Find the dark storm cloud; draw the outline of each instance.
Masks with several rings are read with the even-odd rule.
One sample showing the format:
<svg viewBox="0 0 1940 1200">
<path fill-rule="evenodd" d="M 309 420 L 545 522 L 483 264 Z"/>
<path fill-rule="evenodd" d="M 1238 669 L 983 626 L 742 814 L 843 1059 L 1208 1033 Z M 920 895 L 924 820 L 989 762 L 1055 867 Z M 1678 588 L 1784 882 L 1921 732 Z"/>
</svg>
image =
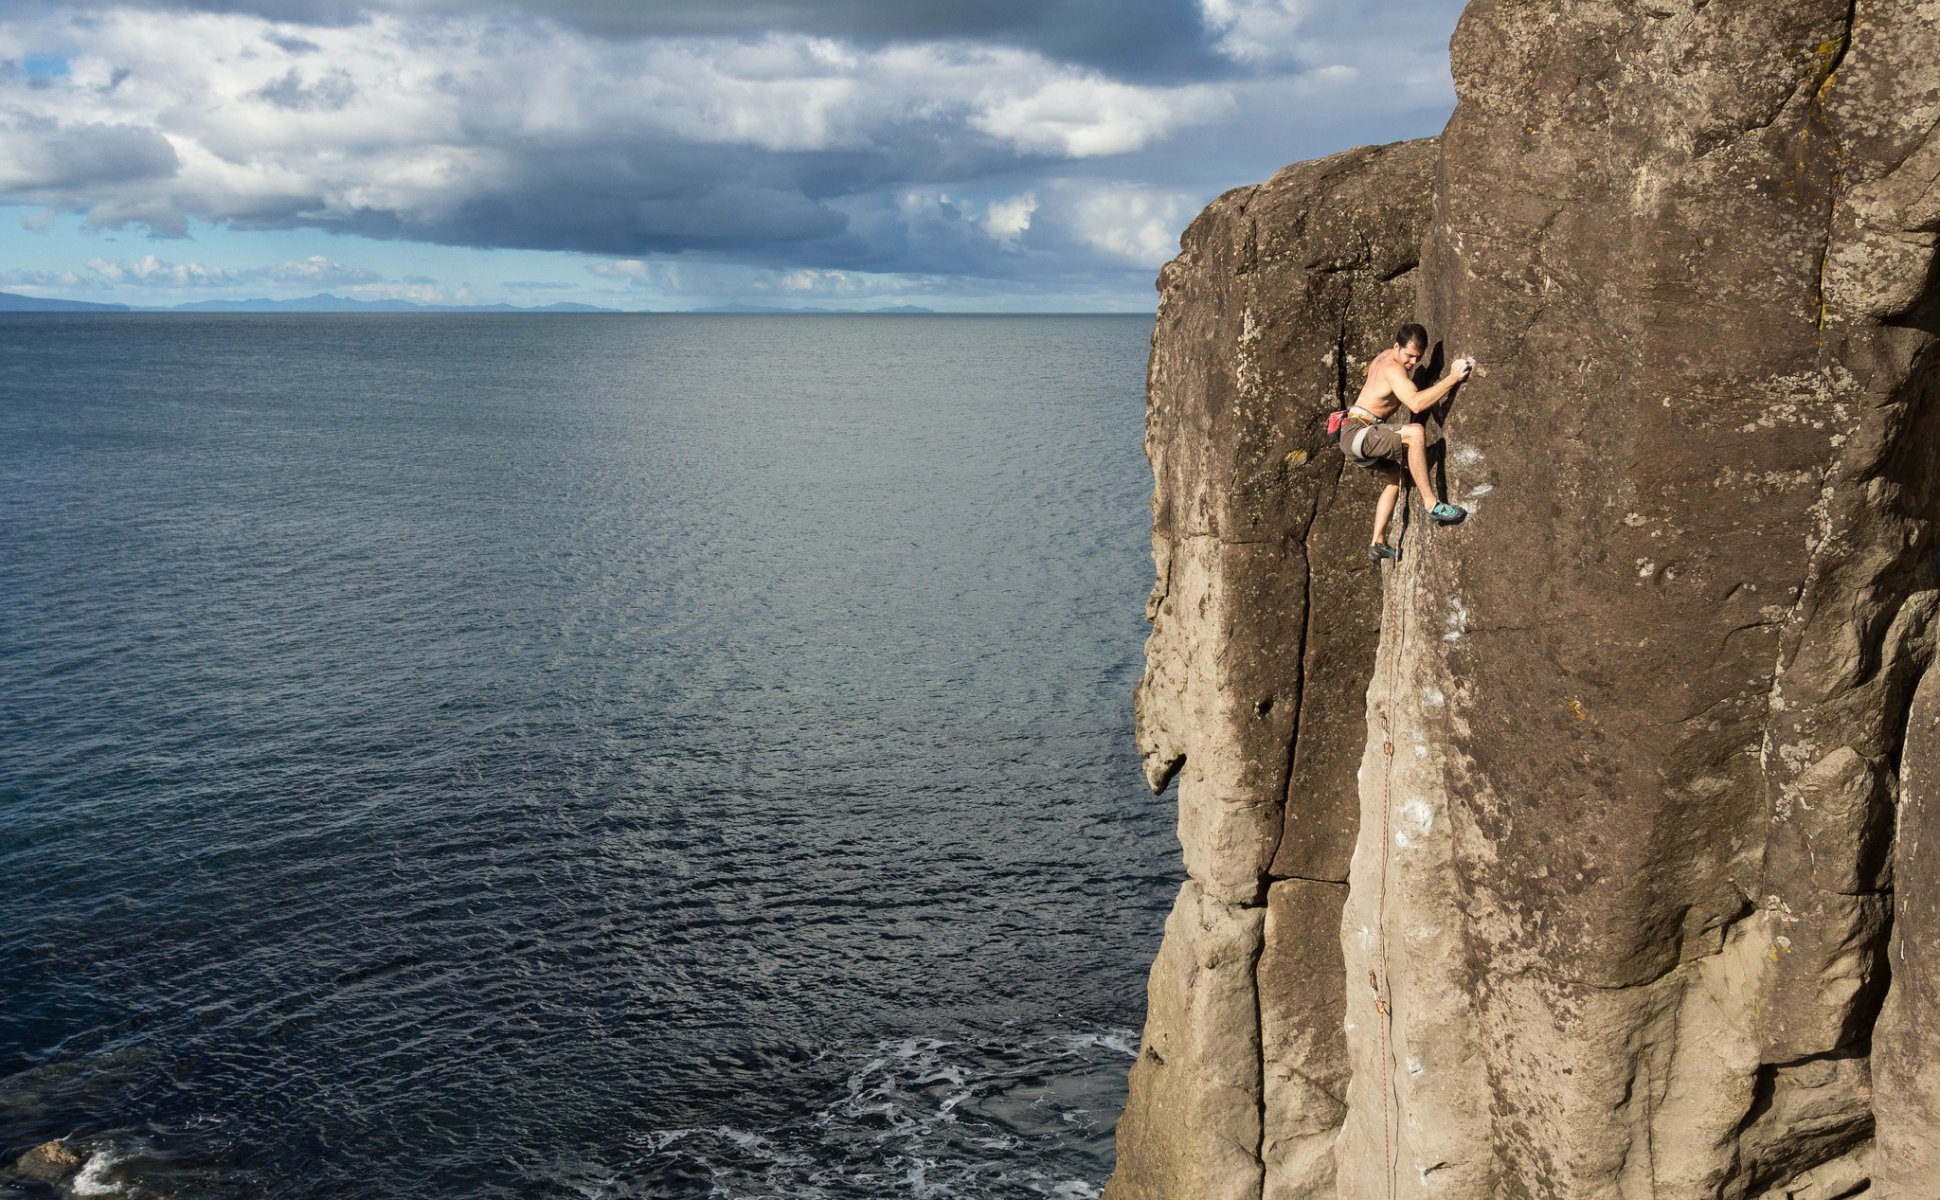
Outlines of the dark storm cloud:
<svg viewBox="0 0 1940 1200">
<path fill-rule="evenodd" d="M 413 214 L 372 209 L 348 215 L 332 227 L 366 236 L 465 246 L 567 251 L 617 257 L 700 254 L 721 261 L 844 270 L 1009 277 L 1032 269 L 1019 255 L 997 255 L 972 206 L 937 198 L 913 205 L 900 200 L 909 181 L 931 175 L 937 165 L 918 155 L 869 157 L 848 152 L 769 154 L 743 147 L 701 147 L 665 142 L 643 142 L 620 148 L 611 144 L 529 148 L 504 171 L 500 185 L 436 212 Z M 298 203 L 280 211 L 240 223 L 267 229 L 301 222 Z M 858 186 L 859 177 L 874 178 L 878 184 Z"/>
<path fill-rule="evenodd" d="M 441 219 L 411 226 L 409 233 L 441 242 L 626 255 L 704 250 L 761 258 L 841 234 L 846 224 L 843 215 L 807 196 L 799 186 L 760 155 L 664 144 L 616 155 L 608 148 L 576 148 L 536 152 L 521 161 L 504 188 L 470 198 Z"/>
<path fill-rule="evenodd" d="M 488 11 L 523 14 L 606 38 L 690 36 L 756 37 L 778 32 L 837 38 L 868 46 L 905 42 L 957 41 L 1011 46 L 1129 78 L 1170 80 L 1216 77 L 1230 72 L 1232 64 L 1217 53 L 1195 0 L 734 0 L 509 0 L 494 5 L 466 0 L 136 0 L 133 6 L 161 10 L 243 13 L 296 24 L 353 25 L 379 10 L 405 15 L 462 16 Z"/>
<path fill-rule="evenodd" d="M 47 118 L 25 117 L 0 125 L 0 192 L 25 185 L 49 192 L 80 190 L 171 177 L 179 165 L 170 141 L 153 130 L 124 124 L 84 123 L 58 123 Z"/>
</svg>

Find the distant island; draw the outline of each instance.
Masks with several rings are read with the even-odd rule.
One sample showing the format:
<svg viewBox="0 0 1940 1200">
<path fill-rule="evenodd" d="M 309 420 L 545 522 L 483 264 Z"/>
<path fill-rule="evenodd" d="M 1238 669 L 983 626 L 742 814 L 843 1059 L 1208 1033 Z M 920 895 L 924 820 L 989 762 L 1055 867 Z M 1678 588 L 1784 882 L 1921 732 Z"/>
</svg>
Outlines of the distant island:
<svg viewBox="0 0 1940 1200">
<path fill-rule="evenodd" d="M 204 300 L 171 306 L 136 306 L 55 299 L 0 292 L 0 312 L 125 312 L 242 313 L 520 313 L 624 314 L 630 311 L 577 303 L 561 302 L 532 308 L 501 303 L 486 305 L 434 305 L 401 300 L 359 300 L 326 293 L 291 299 Z M 738 304 L 688 310 L 697 314 L 933 314 L 933 309 L 907 304 L 871 309 L 844 308 L 840 309 L 774 307 Z"/>
<path fill-rule="evenodd" d="M 935 310 L 917 305 L 896 305 L 873 309 L 838 308 L 785 307 L 754 305 L 736 303 L 720 306 L 687 310 L 694 314 L 717 315 L 777 314 L 790 315 L 853 314 L 858 313 L 881 314 L 904 314 L 917 315 L 934 314 Z"/>
<path fill-rule="evenodd" d="M 41 298 L 4 292 L 0 292 L 0 312 L 126 312 L 131 310 L 124 305 Z"/>
<path fill-rule="evenodd" d="M 365 301 L 325 293 L 301 298 L 278 300 L 264 298 L 237 300 L 206 300 L 165 307 L 143 308 L 135 311 L 166 311 L 200 313 L 334 313 L 619 313 L 625 311 L 583 304 L 563 302 L 535 307 L 525 307 L 501 303 L 488 305 L 434 305 L 401 300 Z"/>
</svg>

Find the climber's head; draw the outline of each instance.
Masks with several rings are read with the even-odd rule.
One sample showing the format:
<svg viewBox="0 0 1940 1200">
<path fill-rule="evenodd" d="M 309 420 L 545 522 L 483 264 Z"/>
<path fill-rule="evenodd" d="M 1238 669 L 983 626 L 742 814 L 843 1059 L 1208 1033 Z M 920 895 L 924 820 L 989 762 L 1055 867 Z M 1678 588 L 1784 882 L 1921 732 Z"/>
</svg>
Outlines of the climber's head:
<svg viewBox="0 0 1940 1200">
<path fill-rule="evenodd" d="M 1395 338 L 1395 352 L 1400 365 L 1405 369 L 1412 371 L 1425 353 L 1428 345 L 1428 333 L 1422 325 L 1415 323 L 1410 323 L 1402 326 L 1397 332 Z"/>
</svg>

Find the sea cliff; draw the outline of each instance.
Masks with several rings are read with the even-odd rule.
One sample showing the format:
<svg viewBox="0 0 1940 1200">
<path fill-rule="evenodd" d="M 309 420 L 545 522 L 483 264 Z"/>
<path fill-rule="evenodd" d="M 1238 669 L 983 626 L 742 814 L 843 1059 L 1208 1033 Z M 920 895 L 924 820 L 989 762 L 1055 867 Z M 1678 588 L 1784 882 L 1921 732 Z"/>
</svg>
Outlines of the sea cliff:
<svg viewBox="0 0 1940 1200">
<path fill-rule="evenodd" d="M 1940 768 L 1940 675 L 1930 675 L 1939 593 L 1940 450 L 1940 2 L 1547 5 L 1475 0 L 1450 44 L 1459 104 L 1442 137 L 1305 162 L 1219 199 L 1192 225 L 1164 275 L 1148 385 L 1147 449 L 1155 473 L 1153 631 L 1137 702 L 1140 752 L 1155 790 L 1177 779 L 1185 883 L 1160 947 L 1108 1200 L 1369 1197 L 1940 1198 L 1940 879 L 1922 846 Z M 1431 529 L 1412 497 L 1398 564 L 1375 571 L 1363 558 L 1374 485 L 1324 441 L 1323 415 L 1357 389 L 1365 363 L 1410 318 L 1431 329 L 1434 371 L 1461 352 L 1484 365 L 1436 418 L 1438 476 L 1469 522 Z"/>
</svg>

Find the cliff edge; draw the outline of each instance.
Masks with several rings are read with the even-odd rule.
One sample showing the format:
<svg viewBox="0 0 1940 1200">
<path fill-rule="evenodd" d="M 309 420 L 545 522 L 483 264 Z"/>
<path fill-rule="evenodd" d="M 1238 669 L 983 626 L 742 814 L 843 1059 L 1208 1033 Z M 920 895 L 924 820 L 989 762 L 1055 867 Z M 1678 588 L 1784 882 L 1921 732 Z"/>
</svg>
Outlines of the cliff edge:
<svg viewBox="0 0 1940 1200">
<path fill-rule="evenodd" d="M 1188 881 L 1165 927 L 1108 1200 L 1348 1197 L 1940 1198 L 1940 883 L 1924 846 L 1940 763 L 1940 675 L 1930 675 L 1940 598 L 1940 440 L 1940 0 L 1555 5 L 1474 0 L 1450 45 L 1459 104 L 1441 139 L 1348 152 L 1223 196 L 1194 223 L 1165 273 L 1148 386 L 1147 448 L 1155 474 L 1153 631 L 1137 700 L 1140 751 L 1155 790 L 1176 777 Z M 1374 572 L 1362 557 L 1375 489 L 1325 442 L 1320 420 L 1358 387 L 1364 362 L 1409 318 L 1484 366 L 1447 408 L 1439 473 L 1469 522 L 1431 530 L 1413 497 L 1399 565 Z"/>
</svg>

